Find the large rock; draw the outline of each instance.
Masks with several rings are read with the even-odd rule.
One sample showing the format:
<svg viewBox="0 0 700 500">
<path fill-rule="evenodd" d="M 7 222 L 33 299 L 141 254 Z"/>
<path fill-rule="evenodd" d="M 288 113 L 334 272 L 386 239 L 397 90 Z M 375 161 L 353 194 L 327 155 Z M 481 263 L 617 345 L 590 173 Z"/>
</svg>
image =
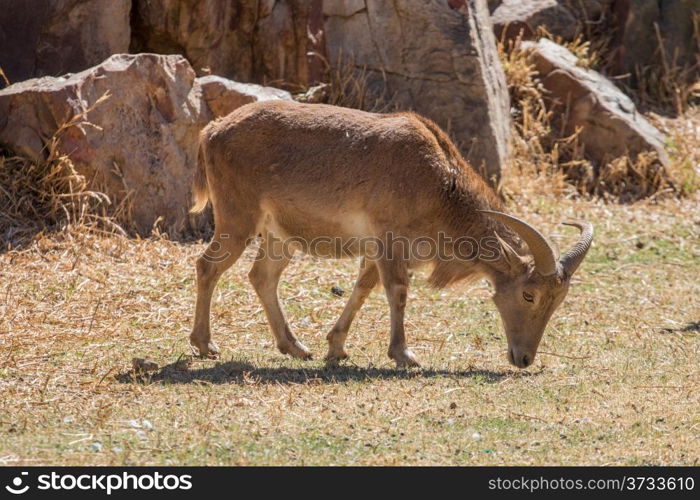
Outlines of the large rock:
<svg viewBox="0 0 700 500">
<path fill-rule="evenodd" d="M 576 17 L 567 6 L 555 0 L 503 0 L 493 12 L 492 16 L 495 34 L 500 39 L 514 39 L 518 37 L 529 39 L 537 35 L 539 28 L 544 28 L 553 35 L 561 37 L 566 40 L 573 40 L 579 31 Z"/>
<path fill-rule="evenodd" d="M 495 32 L 499 40 L 513 40 L 519 37 L 526 40 L 539 38 L 541 29 L 545 30 L 552 35 L 567 41 L 572 41 L 580 35 L 587 35 L 591 27 L 607 23 L 611 16 L 611 6 L 615 0 L 489 0 Z"/>
<path fill-rule="evenodd" d="M 499 38 L 513 39 L 520 35 L 525 39 L 539 39 L 538 29 L 543 28 L 568 42 L 581 35 L 585 38 L 605 33 L 613 34 L 607 48 L 612 53 L 606 68 L 614 75 L 628 75 L 626 83 L 636 85 L 640 75 L 651 68 L 659 69 L 663 65 L 696 68 L 688 77 L 696 79 L 700 66 L 698 42 L 694 32 L 694 17 L 700 19 L 700 0 L 489 0 L 495 31 Z"/>
<path fill-rule="evenodd" d="M 367 83 L 370 91 L 384 95 L 398 108 L 414 110 L 432 119 L 449 132 L 472 165 L 490 178 L 498 178 L 508 151 L 509 123 L 509 100 L 504 77 L 499 61 L 486 0 L 404 0 L 395 2 L 346 0 L 324 3 L 326 50 L 332 64 L 340 67 L 349 63 L 368 75 Z"/>
<path fill-rule="evenodd" d="M 542 39 L 537 42 L 522 42 L 521 49 L 530 53 L 545 88 L 550 93 L 550 104 L 554 107 L 556 116 L 567 120 L 563 125 L 565 134 L 569 135 L 581 128 L 579 137 L 585 148 L 585 155 L 600 165 L 623 155 L 635 156 L 643 152 L 654 151 L 663 165 L 669 164 L 664 147 L 662 134 L 647 121 L 636 109 L 632 101 L 604 76 L 594 71 L 579 66 L 577 57 L 565 48 L 547 39 Z"/>
<path fill-rule="evenodd" d="M 321 0 L 235 0 L 231 1 L 211 0 L 134 0 L 132 51 L 147 51 L 185 55 L 199 75 L 211 73 L 241 81 L 274 82 L 279 85 L 304 86 L 314 83 L 322 76 L 322 59 L 311 54 L 321 51 Z"/>
<path fill-rule="evenodd" d="M 371 92 L 391 95 L 391 107 L 420 112 L 448 130 L 471 162 L 489 177 L 498 177 L 507 152 L 509 128 L 508 95 L 498 59 L 486 0 L 404 0 L 393 2 L 374 0 L 239 0 L 228 2 L 213 0 L 134 0 L 132 49 L 184 54 L 199 74 L 212 73 L 240 81 L 274 82 L 289 88 L 304 88 L 321 81 L 327 69 L 342 71 L 351 65 L 368 69 Z"/>
<path fill-rule="evenodd" d="M 99 63 L 112 54 L 128 51 L 130 40 L 130 18 L 131 0 L 0 0 L 0 65 L 11 83 L 38 76 L 50 75 L 54 76 L 82 70 Z M 0 78 L 0 88 L 4 85 Z"/>
<path fill-rule="evenodd" d="M 201 88 L 202 97 L 213 117 L 218 117 L 227 115 L 238 107 L 254 102 L 270 100 L 290 100 L 292 96 L 286 91 L 271 87 L 265 87 L 260 85 L 235 82 L 218 76 L 210 75 L 203 77 L 197 78 L 197 82 Z"/>
<path fill-rule="evenodd" d="M 108 90 L 112 96 L 88 114 L 87 119 L 98 128 L 83 124 L 70 127 L 60 134 L 59 149 L 70 156 L 79 171 L 92 181 L 92 186 L 108 194 L 115 204 L 127 198 L 132 207 L 131 217 L 137 231 L 143 234 L 149 232 L 158 217 L 163 217 L 163 226 L 173 234 L 188 228 L 187 210 L 190 204 L 190 187 L 196 160 L 198 134 L 201 128 L 212 119 L 248 102 L 265 99 L 291 99 L 286 92 L 265 89 L 255 85 L 240 85 L 218 78 L 206 78 L 199 82 L 186 59 L 176 55 L 141 54 L 137 55 L 114 55 L 99 65 L 79 73 L 58 78 L 47 77 L 25 81 L 0 91 L 0 141 L 8 145 L 17 153 L 41 162 L 46 153 L 43 147 L 60 126 L 78 114 L 83 113 Z"/>
</svg>

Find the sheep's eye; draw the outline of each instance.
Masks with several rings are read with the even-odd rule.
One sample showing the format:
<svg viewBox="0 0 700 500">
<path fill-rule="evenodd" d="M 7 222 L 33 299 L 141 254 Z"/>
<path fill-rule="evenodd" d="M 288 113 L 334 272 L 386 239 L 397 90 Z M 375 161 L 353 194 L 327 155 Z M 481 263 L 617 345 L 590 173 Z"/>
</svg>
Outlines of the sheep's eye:
<svg viewBox="0 0 700 500">
<path fill-rule="evenodd" d="M 534 297 L 530 294 L 527 292 L 523 292 L 523 298 L 528 302 L 534 302 Z"/>
</svg>

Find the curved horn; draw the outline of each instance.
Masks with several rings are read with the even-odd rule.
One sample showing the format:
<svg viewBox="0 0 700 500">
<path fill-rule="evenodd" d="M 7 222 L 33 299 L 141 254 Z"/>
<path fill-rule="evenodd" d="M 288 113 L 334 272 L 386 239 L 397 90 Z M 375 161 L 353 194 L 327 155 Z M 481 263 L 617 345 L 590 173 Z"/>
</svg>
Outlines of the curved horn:
<svg viewBox="0 0 700 500">
<path fill-rule="evenodd" d="M 477 210 L 504 224 L 514 231 L 525 241 L 534 257 L 535 267 L 539 273 L 545 276 L 551 275 L 555 273 L 557 268 L 558 253 L 551 243 L 538 231 L 533 227 L 521 219 L 499 212 L 487 210 Z"/>
<path fill-rule="evenodd" d="M 579 240 L 561 259 L 562 268 L 569 277 L 576 271 L 591 246 L 593 238 L 593 228 L 590 223 L 583 221 L 576 220 L 572 221 L 563 222 L 563 224 L 576 227 L 581 231 Z"/>
</svg>

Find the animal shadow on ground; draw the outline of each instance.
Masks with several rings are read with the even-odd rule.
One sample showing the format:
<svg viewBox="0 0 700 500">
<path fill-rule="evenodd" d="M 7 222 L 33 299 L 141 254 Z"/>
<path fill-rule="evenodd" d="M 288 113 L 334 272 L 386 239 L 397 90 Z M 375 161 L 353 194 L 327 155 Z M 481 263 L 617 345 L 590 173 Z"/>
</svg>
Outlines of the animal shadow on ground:
<svg viewBox="0 0 700 500">
<path fill-rule="evenodd" d="M 700 321 L 689 321 L 684 327 L 676 328 L 663 328 L 662 331 L 667 333 L 700 332 Z"/>
<path fill-rule="evenodd" d="M 153 383 L 176 384 L 201 383 L 222 384 L 332 384 L 345 382 L 395 379 L 436 378 L 442 377 L 456 379 L 477 379 L 482 382 L 495 383 L 510 377 L 538 376 L 539 372 L 518 372 L 507 370 L 500 372 L 484 370 L 400 369 L 376 367 L 360 367 L 352 365 L 344 365 L 306 368 L 281 366 L 275 367 L 256 366 L 246 361 L 234 360 L 223 362 L 216 362 L 212 365 L 199 368 L 191 368 L 189 359 L 182 359 L 149 373 L 138 373 L 131 370 L 117 374 L 115 378 L 122 383 Z"/>
</svg>

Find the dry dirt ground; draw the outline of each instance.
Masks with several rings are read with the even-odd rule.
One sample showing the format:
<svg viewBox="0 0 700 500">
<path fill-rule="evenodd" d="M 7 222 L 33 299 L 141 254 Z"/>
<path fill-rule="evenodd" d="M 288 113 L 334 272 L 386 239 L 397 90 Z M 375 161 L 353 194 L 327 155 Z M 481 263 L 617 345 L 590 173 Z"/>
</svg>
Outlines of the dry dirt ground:
<svg viewBox="0 0 700 500">
<path fill-rule="evenodd" d="M 565 248 L 576 240 L 576 230 L 557 224 L 567 217 L 585 217 L 596 225 L 595 245 L 574 279 L 568 298 L 549 324 L 535 364 L 523 372 L 507 365 L 505 339 L 486 283 L 435 291 L 426 286 L 424 271 L 414 275 L 407 314 L 409 342 L 424 364 L 421 370 L 397 370 L 387 357 L 388 311 L 381 287 L 372 294 L 349 334 L 349 361 L 336 368 L 324 367 L 325 337 L 346 300 L 330 293 L 335 284 L 350 292 L 358 263 L 297 258 L 284 275 L 280 290 L 291 325 L 317 358 L 309 362 L 291 360 L 276 352 L 262 310 L 246 277 L 254 252 L 251 248 L 218 285 L 213 310 L 213 333 L 223 353 L 219 360 L 190 360 L 187 341 L 194 299 L 194 260 L 204 245 L 175 243 L 161 238 L 137 240 L 72 231 L 38 236 L 31 247 L 0 253 L 0 464 L 593 464 L 698 464 L 700 449 L 700 198 L 625 205 L 532 193 L 510 199 L 510 209 L 547 231 Z M 130 371 L 133 357 L 150 358 L 161 368 L 143 377 Z"/>
</svg>

